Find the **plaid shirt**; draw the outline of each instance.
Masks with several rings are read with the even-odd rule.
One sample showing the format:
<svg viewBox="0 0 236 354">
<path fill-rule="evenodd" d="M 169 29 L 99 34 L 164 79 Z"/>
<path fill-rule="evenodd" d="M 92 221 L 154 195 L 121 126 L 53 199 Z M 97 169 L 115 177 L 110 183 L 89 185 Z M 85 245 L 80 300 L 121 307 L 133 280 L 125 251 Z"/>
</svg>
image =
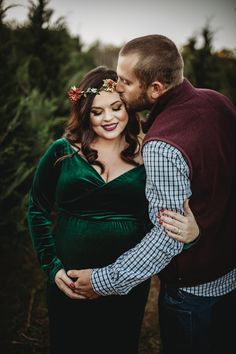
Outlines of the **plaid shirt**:
<svg viewBox="0 0 236 354">
<path fill-rule="evenodd" d="M 166 235 L 162 227 L 160 226 L 156 216 L 162 207 L 183 213 L 183 202 L 191 196 L 191 192 L 188 166 L 180 151 L 170 145 L 160 141 L 151 141 L 146 143 L 143 149 L 143 158 L 147 176 L 146 185 L 146 195 L 149 202 L 149 216 L 154 226 L 148 234 L 137 245 L 120 256 L 114 263 L 103 268 L 93 270 L 91 279 L 94 290 L 101 295 L 108 295 L 115 294 L 122 295 L 126 294 L 135 286 L 153 275 L 157 274 L 170 262 L 173 257 L 181 252 L 183 248 L 183 243 L 172 239 Z M 236 268 L 230 272 L 214 281 L 192 287 L 186 287 L 181 289 L 185 291 L 200 296 L 217 296 L 222 295 L 236 288 Z"/>
</svg>

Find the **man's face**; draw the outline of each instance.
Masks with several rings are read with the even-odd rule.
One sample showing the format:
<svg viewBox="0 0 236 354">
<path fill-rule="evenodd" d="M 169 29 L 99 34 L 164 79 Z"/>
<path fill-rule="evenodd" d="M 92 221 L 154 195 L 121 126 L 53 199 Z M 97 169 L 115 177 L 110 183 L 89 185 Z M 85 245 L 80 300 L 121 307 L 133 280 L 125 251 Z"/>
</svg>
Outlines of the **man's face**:
<svg viewBox="0 0 236 354">
<path fill-rule="evenodd" d="M 135 76 L 133 68 L 134 68 L 138 60 L 138 54 L 129 54 L 131 55 L 119 56 L 118 58 L 117 71 L 118 77 L 118 81 L 116 87 L 117 92 L 119 93 L 121 98 L 125 103 L 128 109 L 132 109 L 136 111 L 141 111 L 146 109 L 150 109 L 151 103 L 148 97 L 148 93 L 147 89 L 143 88 L 140 82 L 136 76 Z"/>
</svg>

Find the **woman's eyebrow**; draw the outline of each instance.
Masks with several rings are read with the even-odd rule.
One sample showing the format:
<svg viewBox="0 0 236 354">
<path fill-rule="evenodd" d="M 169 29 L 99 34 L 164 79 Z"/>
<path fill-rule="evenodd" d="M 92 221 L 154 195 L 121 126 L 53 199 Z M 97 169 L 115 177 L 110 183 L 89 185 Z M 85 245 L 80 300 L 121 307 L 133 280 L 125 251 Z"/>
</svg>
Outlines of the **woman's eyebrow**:
<svg viewBox="0 0 236 354">
<path fill-rule="evenodd" d="M 122 101 L 121 100 L 117 100 L 117 101 L 111 103 L 110 105 L 112 106 L 116 104 L 117 103 L 122 103 Z M 102 107 L 94 106 L 92 106 L 91 109 L 102 109 Z"/>
<path fill-rule="evenodd" d="M 118 100 L 114 102 L 110 105 L 112 106 L 117 103 L 122 103 L 122 101 L 120 100 Z"/>
</svg>

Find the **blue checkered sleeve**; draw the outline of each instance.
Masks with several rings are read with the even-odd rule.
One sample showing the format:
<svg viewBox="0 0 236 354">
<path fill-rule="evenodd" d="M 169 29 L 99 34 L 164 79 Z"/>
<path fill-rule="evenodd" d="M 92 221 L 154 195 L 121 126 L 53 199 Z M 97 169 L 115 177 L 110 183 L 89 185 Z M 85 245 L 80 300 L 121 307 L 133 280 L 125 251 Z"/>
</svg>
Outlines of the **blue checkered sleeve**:
<svg viewBox="0 0 236 354">
<path fill-rule="evenodd" d="M 93 270 L 92 277 L 93 288 L 98 294 L 105 295 L 117 294 L 122 295 L 126 294 L 135 286 L 163 269 L 171 260 L 176 255 L 182 251 L 183 243 L 172 239 L 166 235 L 163 229 L 159 224 L 156 216 L 160 211 L 161 208 L 166 208 L 183 213 L 183 203 L 185 199 L 189 198 L 191 194 L 189 178 L 189 170 L 187 164 L 178 150 L 171 146 L 163 142 L 151 141 L 144 146 L 143 153 L 144 164 L 146 169 L 147 178 L 146 185 L 146 195 L 149 202 L 149 217 L 153 224 L 151 231 L 133 248 L 123 254 L 112 264 L 106 267 Z"/>
</svg>

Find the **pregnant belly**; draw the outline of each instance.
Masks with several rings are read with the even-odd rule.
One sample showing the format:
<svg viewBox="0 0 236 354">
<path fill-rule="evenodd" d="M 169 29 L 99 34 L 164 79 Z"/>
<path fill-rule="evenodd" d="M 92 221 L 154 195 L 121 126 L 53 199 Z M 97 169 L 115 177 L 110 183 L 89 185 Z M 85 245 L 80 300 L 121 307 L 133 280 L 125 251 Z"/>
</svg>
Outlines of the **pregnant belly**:
<svg viewBox="0 0 236 354">
<path fill-rule="evenodd" d="M 73 217 L 68 217 L 64 218 L 61 218 L 54 231 L 54 235 L 57 254 L 66 269 L 98 267 L 104 266 L 114 261 L 121 254 L 139 242 L 144 235 L 144 232 L 138 222 L 127 220 L 128 221 L 114 220 L 104 221 L 83 220 Z"/>
</svg>

